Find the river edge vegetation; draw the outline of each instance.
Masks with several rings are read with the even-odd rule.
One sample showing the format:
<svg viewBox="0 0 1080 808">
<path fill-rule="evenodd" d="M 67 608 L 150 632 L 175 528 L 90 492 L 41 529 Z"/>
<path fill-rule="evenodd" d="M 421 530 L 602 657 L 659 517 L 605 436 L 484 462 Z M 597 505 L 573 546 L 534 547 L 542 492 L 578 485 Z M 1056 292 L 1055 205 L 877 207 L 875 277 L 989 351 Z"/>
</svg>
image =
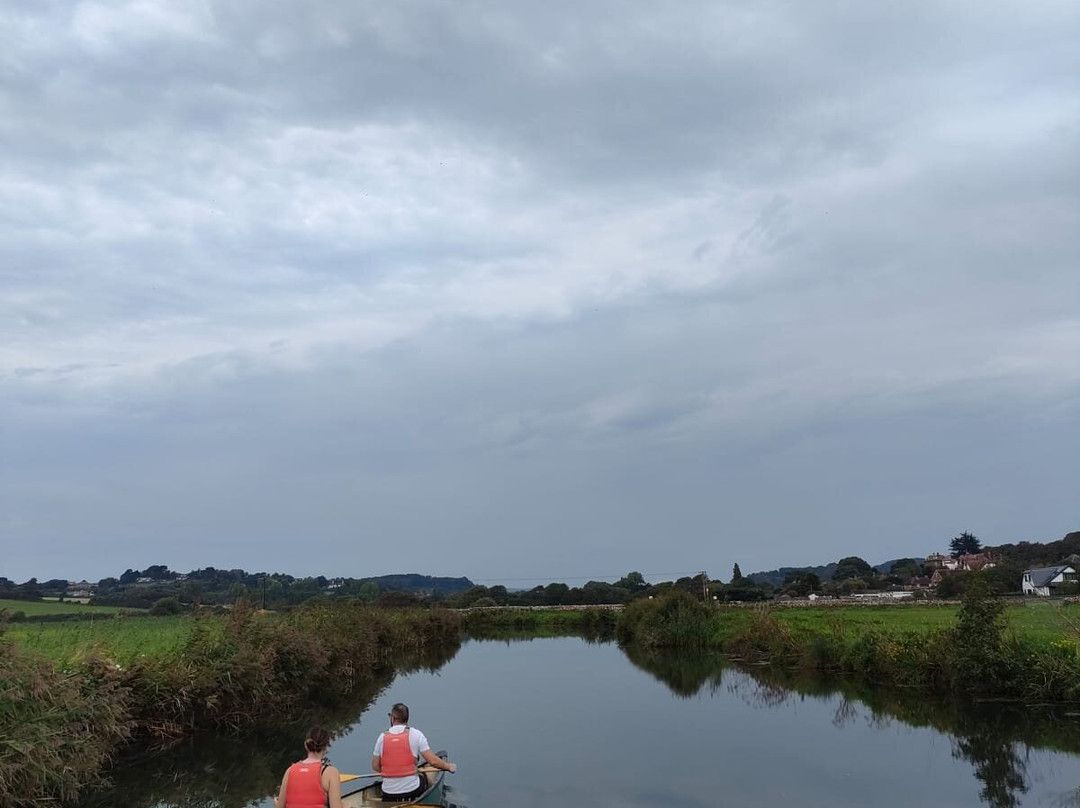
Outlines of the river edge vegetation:
<svg viewBox="0 0 1080 808">
<path fill-rule="evenodd" d="M 121 616 L 79 623 L 10 624 L 0 647 L 0 807 L 50 800 L 68 804 L 86 787 L 98 781 L 111 760 L 134 740 L 162 744 L 202 732 L 249 733 L 298 718 L 307 711 L 356 703 L 355 715 L 401 668 L 401 663 L 427 654 L 439 663 L 449 660 L 463 639 L 519 639 L 570 634 L 597 640 L 617 639 L 632 660 L 655 651 L 714 652 L 768 669 L 847 678 L 869 686 L 1025 704 L 1080 702 L 1079 633 L 1068 606 L 1043 603 L 1007 608 L 976 577 L 961 606 L 893 606 L 834 608 L 736 608 L 704 602 L 680 591 L 634 602 L 622 610 L 382 609 L 341 601 L 313 602 L 285 613 L 263 613 L 242 601 L 226 615 L 199 614 L 160 618 Z"/>
<path fill-rule="evenodd" d="M 80 653 L 47 657 L 8 637 L 0 639 L 0 807 L 48 803 L 71 804 L 88 788 L 100 783 L 103 771 L 119 752 L 131 746 L 161 745 L 206 729 L 236 734 L 300 719 L 310 711 L 372 697 L 403 668 L 417 665 L 416 659 L 434 658 L 436 666 L 452 656 L 460 645 L 460 618 L 447 610 L 379 610 L 346 604 L 312 604 L 285 614 L 267 614 L 241 603 L 227 615 L 182 617 L 183 641 L 169 631 L 152 634 L 162 621 L 151 618 L 115 618 L 109 622 L 119 627 L 139 626 L 143 640 L 141 652 L 117 654 L 104 642 Z M 49 624 L 43 630 L 64 628 L 64 624 Z"/>
<path fill-rule="evenodd" d="M 960 605 L 912 605 L 745 609 L 712 605 L 677 590 L 659 598 L 635 601 L 619 612 L 598 610 L 562 611 L 479 610 L 466 614 L 463 627 L 473 636 L 488 638 L 502 635 L 576 633 L 588 639 L 613 636 L 629 655 L 660 649 L 719 653 L 736 662 L 809 675 L 844 676 L 871 686 L 948 696 L 961 702 L 997 701 L 1031 706 L 1051 703 L 1080 705 L 1080 606 L 1071 602 L 1024 602 L 1010 606 L 994 595 L 985 576 L 975 574 Z"/>
<path fill-rule="evenodd" d="M 875 610 L 848 609 L 752 610 L 716 609 L 681 594 L 650 601 L 634 602 L 620 614 L 615 633 L 621 645 L 647 648 L 719 650 L 736 660 L 801 672 L 851 676 L 877 686 L 944 694 L 966 701 L 993 700 L 1027 704 L 1080 703 L 1080 636 L 1077 620 L 1066 613 L 1077 606 L 1063 603 L 1055 615 L 1046 604 L 1007 608 L 981 576 L 973 576 L 960 606 L 951 608 L 953 619 L 945 620 L 949 607 L 942 607 L 937 620 L 915 621 L 917 607 L 880 607 Z M 1048 618 L 1056 618 L 1057 632 L 1052 629 Z"/>
</svg>

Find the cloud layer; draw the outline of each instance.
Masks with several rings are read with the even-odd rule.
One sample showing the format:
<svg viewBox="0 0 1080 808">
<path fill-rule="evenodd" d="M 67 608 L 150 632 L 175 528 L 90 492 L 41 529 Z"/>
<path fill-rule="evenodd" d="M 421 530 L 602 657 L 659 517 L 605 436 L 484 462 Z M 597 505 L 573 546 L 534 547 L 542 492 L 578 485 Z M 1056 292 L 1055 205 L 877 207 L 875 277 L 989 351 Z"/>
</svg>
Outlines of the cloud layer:
<svg viewBox="0 0 1080 808">
<path fill-rule="evenodd" d="M 0 575 L 98 577 L 154 563 L 359 575 L 412 570 L 495 579 L 728 569 L 926 554 L 966 528 L 988 541 L 1051 540 L 1076 527 L 1075 447 L 1080 444 L 1080 59 L 1075 52 L 1080 16 L 1074 3 L 963 5 L 927 1 L 895 8 L 789 2 L 527 4 L 159 2 L 135 0 L 0 7 L 0 297 L 0 535 L 7 551 Z"/>
</svg>

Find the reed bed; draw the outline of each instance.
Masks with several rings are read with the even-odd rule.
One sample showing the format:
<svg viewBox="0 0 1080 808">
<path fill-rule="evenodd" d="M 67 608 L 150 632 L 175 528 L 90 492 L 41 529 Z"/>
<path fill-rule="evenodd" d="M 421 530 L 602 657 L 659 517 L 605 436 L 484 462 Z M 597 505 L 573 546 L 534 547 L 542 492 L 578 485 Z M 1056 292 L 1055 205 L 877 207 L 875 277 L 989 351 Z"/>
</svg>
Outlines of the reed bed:
<svg viewBox="0 0 1080 808">
<path fill-rule="evenodd" d="M 466 636 L 479 639 L 502 636 L 507 632 L 527 632 L 532 636 L 554 636 L 577 635 L 594 638 L 613 637 L 619 611 L 604 608 L 546 609 L 542 610 L 513 608 L 485 608 L 461 611 L 461 625 Z"/>
<path fill-rule="evenodd" d="M 262 613 L 242 604 L 225 616 L 108 619 L 91 627 L 84 623 L 20 626 L 17 634 L 0 637 L 0 779 L 0 807 L 72 802 L 80 791 L 97 783 L 102 770 L 130 737 L 164 742 L 207 729 L 237 733 L 297 718 L 315 706 L 340 703 L 392 676 L 400 659 L 446 658 L 460 643 L 460 620 L 453 612 L 425 610 L 380 610 L 347 603 L 333 605 L 316 603 L 282 615 Z"/>
</svg>

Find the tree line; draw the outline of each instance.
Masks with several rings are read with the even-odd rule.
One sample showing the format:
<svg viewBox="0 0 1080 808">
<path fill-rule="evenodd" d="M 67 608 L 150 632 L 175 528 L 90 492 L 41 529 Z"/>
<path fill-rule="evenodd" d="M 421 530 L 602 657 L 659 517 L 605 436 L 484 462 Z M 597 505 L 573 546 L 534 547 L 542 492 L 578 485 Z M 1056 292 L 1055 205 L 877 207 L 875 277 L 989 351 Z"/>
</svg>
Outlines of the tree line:
<svg viewBox="0 0 1080 808">
<path fill-rule="evenodd" d="M 812 594 L 844 596 L 865 592 L 910 587 L 915 579 L 929 579 L 934 570 L 921 558 L 903 558 L 875 567 L 859 556 L 849 556 L 820 567 L 786 568 L 744 576 L 737 562 L 727 583 L 700 575 L 683 577 L 673 581 L 650 583 L 636 570 L 614 582 L 592 581 L 576 587 L 559 581 L 515 592 L 503 586 L 476 585 L 466 577 L 452 578 L 414 574 L 360 578 L 295 577 L 284 573 L 254 573 L 239 569 L 222 570 L 207 566 L 182 575 L 161 564 L 142 569 L 129 568 L 118 576 L 103 578 L 93 585 L 91 604 L 153 609 L 170 614 L 194 606 L 227 606 L 242 600 L 267 609 L 288 608 L 318 597 L 344 598 L 387 606 L 441 605 L 453 608 L 619 604 L 680 589 L 700 598 L 724 602 L 762 601 L 777 597 L 806 597 Z M 955 558 L 984 550 L 992 555 L 995 566 L 984 571 L 988 584 L 999 594 L 1019 592 L 1024 568 L 1053 565 L 1080 553 L 1080 531 L 1051 543 L 1023 542 L 984 548 L 977 537 L 966 530 L 949 541 L 949 552 Z M 62 579 L 16 583 L 0 576 L 0 598 L 30 600 L 67 596 L 71 585 Z M 944 598 L 962 594 L 969 578 L 965 573 L 952 573 L 937 584 L 935 594 Z"/>
</svg>

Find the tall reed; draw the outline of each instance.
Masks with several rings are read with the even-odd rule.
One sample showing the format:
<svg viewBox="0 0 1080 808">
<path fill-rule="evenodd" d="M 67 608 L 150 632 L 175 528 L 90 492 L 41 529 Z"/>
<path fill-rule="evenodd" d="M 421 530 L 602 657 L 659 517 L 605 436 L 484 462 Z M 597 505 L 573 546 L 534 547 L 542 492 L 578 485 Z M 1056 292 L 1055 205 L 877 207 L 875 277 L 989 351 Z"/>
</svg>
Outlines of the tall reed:
<svg viewBox="0 0 1080 808">
<path fill-rule="evenodd" d="M 315 603 L 285 615 L 261 613 L 241 603 L 225 618 L 193 617 L 195 624 L 182 649 L 158 656 L 138 657 L 123 668 L 97 652 L 60 668 L 50 661 L 24 652 L 9 641 L 0 644 L 0 807 L 74 800 L 81 789 L 94 785 L 111 756 L 130 738 L 165 740 L 207 729 L 236 732 L 296 719 L 314 706 L 335 704 L 388 679 L 405 659 L 410 666 L 424 654 L 443 661 L 460 646 L 460 619 L 451 612 L 426 610 L 391 611 L 353 605 Z"/>
</svg>

